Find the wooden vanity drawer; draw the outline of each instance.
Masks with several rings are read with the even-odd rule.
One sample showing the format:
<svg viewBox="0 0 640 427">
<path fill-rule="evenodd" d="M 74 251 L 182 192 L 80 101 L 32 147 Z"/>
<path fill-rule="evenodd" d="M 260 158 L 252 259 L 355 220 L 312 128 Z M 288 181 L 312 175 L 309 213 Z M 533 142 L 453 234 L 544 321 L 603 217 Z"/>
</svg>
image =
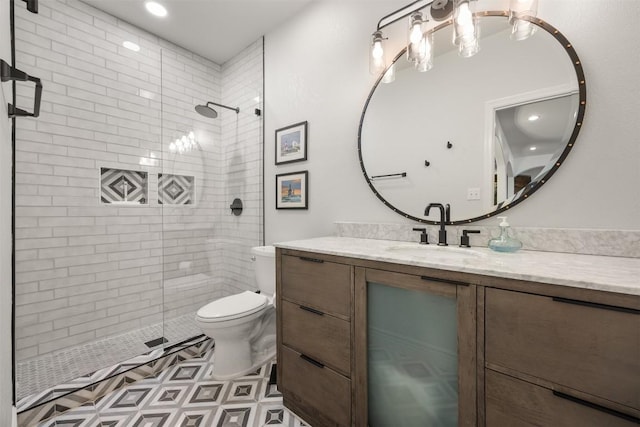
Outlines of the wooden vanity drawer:
<svg viewBox="0 0 640 427">
<path fill-rule="evenodd" d="M 337 315 L 349 320 L 351 309 L 351 267 L 348 265 L 329 262 L 316 258 L 282 255 L 281 287 L 282 297 L 300 303 L 327 313 Z"/>
<path fill-rule="evenodd" d="M 349 380 L 327 367 L 320 367 L 305 359 L 304 356 L 284 345 L 281 352 L 282 375 L 279 387 L 285 398 L 292 400 L 305 409 L 310 410 L 324 418 L 332 420 L 336 425 L 347 426 L 351 425 L 351 384 Z"/>
<path fill-rule="evenodd" d="M 637 426 L 632 417 L 623 417 L 622 413 L 617 416 L 605 410 L 598 409 L 586 402 L 568 395 L 557 395 L 551 390 L 490 370 L 486 370 L 486 381 L 485 385 L 486 397 L 486 427 L 511 427 L 538 426 L 569 427 L 626 427 Z"/>
<path fill-rule="evenodd" d="M 350 377 L 350 369 L 351 365 L 350 354 L 351 348 L 350 341 L 350 323 L 332 316 L 286 301 L 282 301 L 282 340 L 283 344 L 303 353 L 337 370 L 345 376 Z"/>
<path fill-rule="evenodd" d="M 632 310 L 615 308 L 576 301 L 488 288 L 486 292 L 485 311 L 485 357 L 488 368 L 494 364 L 593 395 L 636 409 L 640 409 L 640 315 Z"/>
</svg>

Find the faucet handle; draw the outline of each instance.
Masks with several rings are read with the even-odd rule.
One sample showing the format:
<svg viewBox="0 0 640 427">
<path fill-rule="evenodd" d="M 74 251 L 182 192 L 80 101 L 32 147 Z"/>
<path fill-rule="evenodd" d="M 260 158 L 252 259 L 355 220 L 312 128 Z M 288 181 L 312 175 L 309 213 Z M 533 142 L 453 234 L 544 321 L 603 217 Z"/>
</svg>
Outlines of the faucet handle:
<svg viewBox="0 0 640 427">
<path fill-rule="evenodd" d="M 428 236 L 426 228 L 413 228 L 413 231 L 417 231 L 421 232 L 420 237 L 420 244 L 429 244 L 428 241 Z"/>
<path fill-rule="evenodd" d="M 470 247 L 468 234 L 471 233 L 476 234 L 480 234 L 480 230 L 463 230 L 462 235 L 460 238 L 460 242 L 459 246 L 462 247 Z"/>
</svg>

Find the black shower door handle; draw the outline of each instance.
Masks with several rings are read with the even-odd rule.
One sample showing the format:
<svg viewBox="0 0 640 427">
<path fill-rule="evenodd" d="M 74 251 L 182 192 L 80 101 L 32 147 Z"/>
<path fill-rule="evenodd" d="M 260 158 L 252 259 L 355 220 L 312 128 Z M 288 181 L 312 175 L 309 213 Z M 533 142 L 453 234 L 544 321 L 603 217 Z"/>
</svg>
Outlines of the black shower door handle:
<svg viewBox="0 0 640 427">
<path fill-rule="evenodd" d="M 38 117 L 39 115 L 42 92 L 42 87 L 41 80 L 11 66 L 3 60 L 0 59 L 0 76 L 2 82 L 11 81 L 29 81 L 35 83 L 35 91 L 33 112 L 30 113 L 11 104 L 8 105 L 8 109 L 9 117 L 22 117 L 26 116 L 31 117 Z"/>
</svg>

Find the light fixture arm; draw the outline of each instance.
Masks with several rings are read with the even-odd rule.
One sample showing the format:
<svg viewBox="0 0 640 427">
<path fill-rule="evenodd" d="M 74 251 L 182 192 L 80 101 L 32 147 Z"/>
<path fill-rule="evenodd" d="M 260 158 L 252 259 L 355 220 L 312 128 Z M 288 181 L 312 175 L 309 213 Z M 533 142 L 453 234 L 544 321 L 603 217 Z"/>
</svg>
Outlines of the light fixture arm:
<svg viewBox="0 0 640 427">
<path fill-rule="evenodd" d="M 416 0 L 401 8 L 394 11 L 382 17 L 378 22 L 377 27 L 377 32 L 384 28 L 400 20 L 409 16 L 413 13 L 429 6 L 435 1 L 433 0 Z M 405 12 L 403 14 L 383 24 L 385 20 L 392 17 L 401 12 Z M 420 3 L 420 5 L 415 7 L 414 6 Z"/>
</svg>

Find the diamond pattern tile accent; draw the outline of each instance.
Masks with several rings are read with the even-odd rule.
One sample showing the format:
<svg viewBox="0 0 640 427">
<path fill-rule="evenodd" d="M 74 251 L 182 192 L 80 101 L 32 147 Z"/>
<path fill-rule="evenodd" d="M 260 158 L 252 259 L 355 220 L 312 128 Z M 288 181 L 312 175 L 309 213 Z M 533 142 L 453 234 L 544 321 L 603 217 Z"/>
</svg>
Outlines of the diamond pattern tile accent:
<svg viewBox="0 0 640 427">
<path fill-rule="evenodd" d="M 200 366 L 177 366 L 176 369 L 170 379 L 170 381 L 176 381 L 193 380 L 196 376 L 200 370 Z"/>
<path fill-rule="evenodd" d="M 128 201 L 133 203 L 146 204 L 148 199 L 147 192 L 147 172 L 124 170 L 108 168 L 101 168 L 101 202 L 108 203 Z"/>
<path fill-rule="evenodd" d="M 158 204 L 165 204 L 182 205 L 194 203 L 194 177 L 190 176 L 166 174 L 158 174 Z"/>
<path fill-rule="evenodd" d="M 210 404 L 218 402 L 221 396 L 221 392 L 224 388 L 224 384 L 199 384 L 196 388 L 193 394 L 189 399 L 189 403 L 196 404 L 203 403 Z"/>
</svg>

